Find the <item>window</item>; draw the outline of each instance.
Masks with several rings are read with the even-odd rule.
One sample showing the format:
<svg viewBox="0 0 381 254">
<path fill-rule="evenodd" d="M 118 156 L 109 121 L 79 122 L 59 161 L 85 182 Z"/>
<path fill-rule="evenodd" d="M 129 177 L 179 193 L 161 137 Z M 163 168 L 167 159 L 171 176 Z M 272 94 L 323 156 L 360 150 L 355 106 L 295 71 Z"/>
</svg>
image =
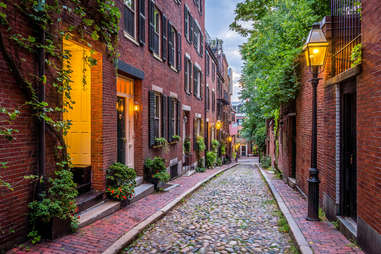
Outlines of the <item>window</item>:
<svg viewBox="0 0 381 254">
<path fill-rule="evenodd" d="M 195 125 L 196 133 L 196 137 L 200 136 L 202 135 L 202 131 L 201 126 L 202 125 L 201 122 L 201 118 L 196 118 L 196 127 Z"/>
<path fill-rule="evenodd" d="M 190 59 L 186 56 L 185 55 L 184 62 L 184 88 L 185 92 L 189 95 L 191 94 L 192 74 L 192 64 Z"/>
<path fill-rule="evenodd" d="M 157 9 L 152 0 L 149 0 L 149 48 L 152 53 L 157 57 L 160 57 L 161 49 L 161 43 L 162 22 L 161 20 L 162 16 L 159 10 Z M 162 23 L 165 24 L 165 22 Z"/>
<path fill-rule="evenodd" d="M 180 136 L 180 103 L 176 98 L 168 97 L 168 141 L 171 142 L 173 141 L 173 136 L 176 135 Z"/>
<path fill-rule="evenodd" d="M 212 111 L 215 112 L 215 91 L 212 91 Z"/>
<path fill-rule="evenodd" d="M 137 5 L 136 4 L 136 0 L 124 0 L 124 7 L 125 5 L 124 11 L 124 15 L 125 21 L 124 19 L 125 27 L 125 31 L 127 32 L 128 36 L 133 37 L 131 38 L 136 39 L 136 26 L 137 20 L 136 9 Z"/>
<path fill-rule="evenodd" d="M 168 24 L 168 64 L 173 67 L 176 68 L 176 58 L 178 57 L 175 57 L 176 47 L 176 43 L 175 36 L 177 36 L 177 33 L 173 26 L 169 23 Z"/>
<path fill-rule="evenodd" d="M 162 121 L 162 98 L 161 94 L 157 93 L 155 93 L 155 103 L 154 112 L 155 128 L 154 133 L 155 137 L 162 137 L 162 127 L 161 129 Z"/>
<path fill-rule="evenodd" d="M 212 80 L 215 81 L 215 75 L 216 67 L 213 61 L 212 66 Z"/>
<path fill-rule="evenodd" d="M 194 96 L 200 99 L 201 99 L 202 95 L 201 77 L 201 73 L 200 68 L 195 65 L 194 64 L 193 70 L 194 88 Z"/>
<path fill-rule="evenodd" d="M 210 57 L 208 53 L 206 53 L 206 75 L 209 76 L 210 72 Z"/>
<path fill-rule="evenodd" d="M 189 36 L 190 24 L 189 26 L 190 22 L 190 17 L 188 8 L 185 5 L 184 8 L 184 35 L 187 41 L 189 42 Z"/>
<path fill-rule="evenodd" d="M 206 92 L 206 96 L 205 94 L 206 98 L 206 103 L 205 101 L 206 105 L 206 110 L 209 111 L 210 107 L 210 98 L 209 100 L 210 97 L 209 92 L 209 88 L 207 85 Z"/>
<path fill-rule="evenodd" d="M 156 7 L 154 10 L 154 34 L 155 32 L 154 39 L 154 45 L 155 49 L 154 53 L 156 53 L 159 57 L 160 47 L 160 39 L 159 41 L 160 35 L 160 13 Z"/>
</svg>

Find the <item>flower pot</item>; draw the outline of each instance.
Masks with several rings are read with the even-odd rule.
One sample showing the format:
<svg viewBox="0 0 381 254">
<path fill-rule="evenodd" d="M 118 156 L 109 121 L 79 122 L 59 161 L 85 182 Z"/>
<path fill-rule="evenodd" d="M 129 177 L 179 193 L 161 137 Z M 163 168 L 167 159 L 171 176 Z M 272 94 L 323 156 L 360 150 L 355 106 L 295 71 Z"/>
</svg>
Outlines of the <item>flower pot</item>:
<svg viewBox="0 0 381 254">
<path fill-rule="evenodd" d="M 65 235 L 72 233 L 71 223 L 70 219 L 64 220 L 63 220 L 59 218 L 53 218 L 50 222 L 46 222 L 40 221 L 37 223 L 37 227 L 39 230 L 43 239 L 46 239 L 53 240 Z"/>
<path fill-rule="evenodd" d="M 159 190 L 159 185 L 158 187 L 159 183 L 159 179 L 155 178 L 152 178 L 151 181 L 152 184 L 154 184 L 154 188 L 156 192 L 157 191 Z"/>
</svg>

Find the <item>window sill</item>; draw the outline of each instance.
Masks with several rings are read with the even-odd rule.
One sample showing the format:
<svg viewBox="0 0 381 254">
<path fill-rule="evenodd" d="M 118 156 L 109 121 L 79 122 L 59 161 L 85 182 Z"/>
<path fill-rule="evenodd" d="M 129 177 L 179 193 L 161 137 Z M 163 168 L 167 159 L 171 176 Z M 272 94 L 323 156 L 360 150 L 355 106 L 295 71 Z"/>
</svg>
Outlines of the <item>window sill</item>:
<svg viewBox="0 0 381 254">
<path fill-rule="evenodd" d="M 170 65 L 170 69 L 177 73 L 178 73 L 178 71 L 174 66 Z"/>
<path fill-rule="evenodd" d="M 125 31 L 124 32 L 124 37 L 129 40 L 134 44 L 137 46 L 141 46 L 140 45 L 136 40 L 135 38 L 130 35 Z"/>
<path fill-rule="evenodd" d="M 159 149 L 163 147 L 163 145 L 154 145 L 150 147 L 154 149 Z"/>
<path fill-rule="evenodd" d="M 161 62 L 163 62 L 162 58 L 158 55 L 156 53 L 152 53 L 153 57 L 157 60 Z"/>
<path fill-rule="evenodd" d="M 168 144 L 173 145 L 174 145 L 180 142 L 178 140 L 174 140 L 176 141 L 173 141 Z"/>
</svg>

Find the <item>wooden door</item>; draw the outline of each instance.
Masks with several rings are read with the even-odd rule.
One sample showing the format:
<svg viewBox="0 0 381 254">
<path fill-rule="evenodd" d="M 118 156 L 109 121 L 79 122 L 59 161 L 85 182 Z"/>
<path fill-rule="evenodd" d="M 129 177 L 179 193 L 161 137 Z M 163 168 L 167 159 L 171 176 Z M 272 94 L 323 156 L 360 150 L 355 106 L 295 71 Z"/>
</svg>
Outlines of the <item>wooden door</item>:
<svg viewBox="0 0 381 254">
<path fill-rule="evenodd" d="M 120 125 L 120 132 L 118 132 L 118 158 L 122 158 L 120 162 L 134 169 L 134 80 L 118 76 L 117 80 L 117 84 L 118 104 L 119 102 L 123 103 L 123 112 L 120 113 L 124 116 L 119 116 L 117 124 L 119 129 Z"/>
<path fill-rule="evenodd" d="M 342 215 L 353 218 L 356 222 L 357 218 L 357 180 L 356 157 L 356 99 L 355 82 L 349 84 L 345 84 L 345 88 L 343 89 L 342 100 L 342 140 L 342 157 L 341 190 L 341 203 Z"/>
<path fill-rule="evenodd" d="M 72 81 L 71 86 L 71 99 L 76 103 L 72 105 L 72 108 L 66 108 L 67 112 L 63 113 L 64 120 L 71 120 L 71 125 L 70 129 L 65 137 L 65 141 L 68 147 L 68 152 L 70 155 L 74 167 L 85 167 L 91 165 L 91 68 L 85 59 L 91 55 L 90 50 L 72 42 L 64 40 L 64 50 L 69 50 L 72 56 L 71 59 L 72 72 L 70 77 Z"/>
</svg>

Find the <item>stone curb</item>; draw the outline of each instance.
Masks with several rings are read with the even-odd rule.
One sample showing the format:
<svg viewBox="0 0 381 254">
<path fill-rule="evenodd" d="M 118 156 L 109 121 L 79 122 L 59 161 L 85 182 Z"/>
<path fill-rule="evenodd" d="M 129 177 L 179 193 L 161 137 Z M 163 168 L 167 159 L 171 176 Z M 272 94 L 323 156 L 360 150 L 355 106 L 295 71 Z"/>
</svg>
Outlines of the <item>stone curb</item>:
<svg viewBox="0 0 381 254">
<path fill-rule="evenodd" d="M 271 181 L 261 167 L 257 164 L 254 165 L 257 167 L 264 178 L 272 193 L 274 197 L 277 202 L 278 206 L 285 217 L 290 227 L 292 235 L 296 242 L 301 253 L 304 254 L 312 254 L 314 253 L 307 241 L 296 222 L 293 218 L 288 208 L 283 200 L 283 199 L 275 188 Z"/>
<path fill-rule="evenodd" d="M 112 254 L 120 252 L 126 245 L 130 243 L 148 226 L 162 218 L 165 215 L 172 209 L 180 202 L 188 196 L 190 195 L 198 189 L 204 184 L 208 182 L 219 174 L 238 165 L 240 163 L 235 163 L 223 169 L 219 170 L 202 181 L 198 183 L 190 189 L 179 196 L 162 208 L 155 213 L 150 216 L 130 230 L 105 250 L 102 254 Z"/>
</svg>

